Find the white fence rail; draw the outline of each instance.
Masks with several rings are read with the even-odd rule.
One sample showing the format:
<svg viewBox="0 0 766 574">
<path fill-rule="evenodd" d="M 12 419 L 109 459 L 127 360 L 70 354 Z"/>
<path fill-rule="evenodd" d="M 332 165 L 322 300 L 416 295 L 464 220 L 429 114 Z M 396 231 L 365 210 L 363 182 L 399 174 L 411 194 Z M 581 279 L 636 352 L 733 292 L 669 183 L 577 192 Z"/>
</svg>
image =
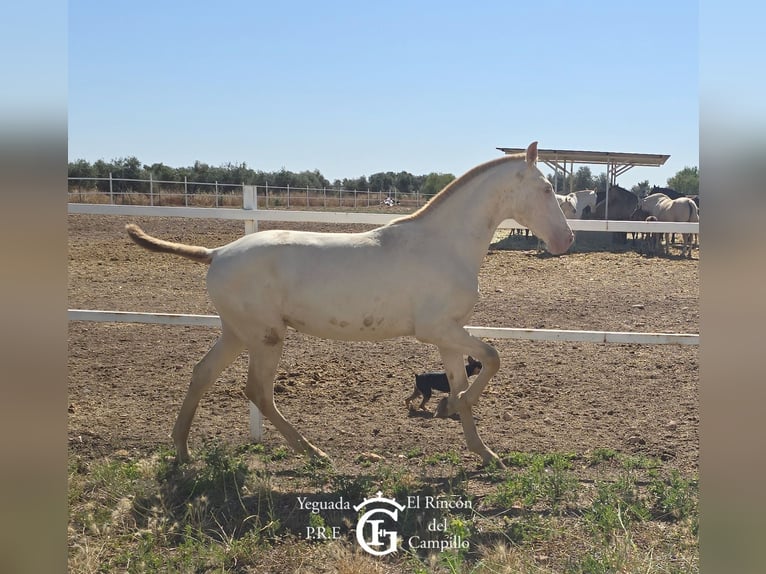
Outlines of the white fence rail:
<svg viewBox="0 0 766 574">
<path fill-rule="evenodd" d="M 243 186 L 243 208 L 213 208 L 86 204 L 68 203 L 68 214 L 81 214 L 178 217 L 235 220 L 244 220 L 246 234 L 255 231 L 259 221 L 384 224 L 402 215 L 394 214 L 343 212 L 324 212 L 252 209 L 256 205 L 255 186 Z M 699 345 L 699 334 L 689 334 L 589 331 L 466 326 L 467 331 L 476 336 L 490 338 L 507 338 L 543 341 L 560 341 L 631 344 L 664 344 Z M 68 309 L 69 321 L 121 322 L 220 327 L 220 319 L 214 315 L 193 315 Z M 681 233 L 699 233 L 699 223 L 680 223 L 580 220 L 569 220 L 572 230 L 591 231 L 601 231 Z M 261 412 L 251 402 L 250 407 L 250 432 L 253 440 L 261 441 L 263 432 Z M 526 229 L 512 218 L 501 222 L 500 229 Z"/>
<path fill-rule="evenodd" d="M 276 209 L 209 208 L 195 207 L 144 206 L 132 205 L 90 204 L 68 203 L 68 213 L 105 215 L 178 217 L 254 221 L 307 222 L 348 224 L 352 223 L 382 225 L 402 216 L 401 214 L 315 211 L 296 211 Z M 576 231 L 599 231 L 681 233 L 699 233 L 699 223 L 684 223 L 602 220 L 568 220 L 570 227 Z M 527 229 L 513 219 L 506 219 L 499 225 L 500 229 Z"/>
<path fill-rule="evenodd" d="M 662 344 L 699 345 L 699 334 L 650 333 L 611 331 L 593 331 L 550 329 L 535 329 L 496 327 L 466 326 L 467 332 L 479 337 L 500 339 L 504 338 L 543 341 L 566 342 L 614 343 L 623 344 Z M 157 324 L 165 324 L 185 326 L 201 326 L 218 328 L 222 325 L 217 315 L 174 314 L 110 311 L 69 309 L 68 314 L 69 321 L 113 322 Z"/>
</svg>

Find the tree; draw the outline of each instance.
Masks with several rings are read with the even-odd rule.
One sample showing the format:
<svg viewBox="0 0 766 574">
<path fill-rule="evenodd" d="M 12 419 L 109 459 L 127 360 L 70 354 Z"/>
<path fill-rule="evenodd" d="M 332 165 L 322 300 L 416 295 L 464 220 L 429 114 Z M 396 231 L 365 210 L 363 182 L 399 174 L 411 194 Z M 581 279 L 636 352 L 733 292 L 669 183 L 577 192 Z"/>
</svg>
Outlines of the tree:
<svg viewBox="0 0 766 574">
<path fill-rule="evenodd" d="M 573 190 L 575 191 L 589 189 L 594 189 L 594 183 L 590 168 L 587 166 L 581 166 L 573 176 Z"/>
<path fill-rule="evenodd" d="M 597 193 L 601 192 L 602 193 L 606 193 L 607 183 L 607 175 L 605 172 L 601 172 L 597 178 L 593 182 L 593 188 Z"/>
<path fill-rule="evenodd" d="M 369 183 L 371 191 L 375 193 L 394 194 L 396 187 L 393 172 L 379 172 L 372 174 L 369 178 Z"/>
<path fill-rule="evenodd" d="M 274 187 L 285 188 L 290 185 L 292 177 L 292 172 L 290 172 L 283 167 L 279 172 L 274 172 L 269 179 L 269 184 Z"/>
<path fill-rule="evenodd" d="M 426 178 L 420 190 L 421 194 L 424 198 L 435 195 L 456 178 L 453 174 L 430 173 Z"/>
<path fill-rule="evenodd" d="M 568 188 L 565 176 L 562 171 L 556 171 L 555 174 L 548 174 L 547 178 L 548 180 L 556 191 L 561 194 L 568 193 Z"/>
<path fill-rule="evenodd" d="M 126 158 L 120 158 L 113 160 L 114 167 L 113 172 L 113 176 L 125 179 L 142 179 L 143 173 L 143 165 L 134 155 Z"/>
<path fill-rule="evenodd" d="M 667 186 L 674 190 L 687 195 L 698 195 L 699 191 L 699 176 L 698 167 L 685 167 L 674 175 L 673 177 L 667 179 Z"/>
<path fill-rule="evenodd" d="M 343 178 L 341 186 L 342 188 L 348 190 L 359 190 L 361 191 L 366 190 L 370 187 L 368 182 L 366 176 L 362 176 L 358 178 Z"/>
<path fill-rule="evenodd" d="M 415 191 L 415 182 L 414 177 L 411 173 L 404 171 L 400 171 L 396 176 L 395 182 L 399 193 L 408 195 Z"/>
<path fill-rule="evenodd" d="M 83 159 L 79 159 L 74 162 L 69 162 L 68 167 L 68 176 L 72 178 L 87 178 L 94 177 L 94 172 L 93 168 L 89 162 Z"/>
<path fill-rule="evenodd" d="M 126 158 L 114 158 L 109 166 L 109 170 L 114 178 L 118 180 L 113 183 L 113 189 L 118 192 L 135 191 L 145 192 L 148 191 L 148 185 L 138 181 L 118 181 L 121 180 L 140 180 L 145 179 L 145 175 L 142 164 L 134 155 Z"/>
<path fill-rule="evenodd" d="M 150 166 L 146 165 L 143 166 L 145 171 L 151 174 L 152 179 L 159 181 L 178 181 L 177 175 L 175 169 L 160 162 L 161 163 L 155 163 Z"/>
<path fill-rule="evenodd" d="M 640 182 L 632 187 L 631 190 L 638 198 L 642 198 L 649 194 L 650 187 L 648 179 Z"/>
</svg>

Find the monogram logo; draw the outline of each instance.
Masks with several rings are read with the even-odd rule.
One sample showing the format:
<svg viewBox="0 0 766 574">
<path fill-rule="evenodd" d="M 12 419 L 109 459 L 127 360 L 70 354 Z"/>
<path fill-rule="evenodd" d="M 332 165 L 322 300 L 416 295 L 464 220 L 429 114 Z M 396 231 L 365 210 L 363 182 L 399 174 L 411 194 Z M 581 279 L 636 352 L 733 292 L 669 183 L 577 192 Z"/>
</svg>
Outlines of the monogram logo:
<svg viewBox="0 0 766 574">
<path fill-rule="evenodd" d="M 379 505 L 383 504 L 388 507 L 376 506 L 366 511 L 359 519 L 356 529 L 357 540 L 362 549 L 374 556 L 383 556 L 395 552 L 397 548 L 397 540 L 398 534 L 396 530 L 386 528 L 384 524 L 398 521 L 399 511 L 404 511 L 405 507 L 399 504 L 396 500 L 382 497 L 382 492 L 378 491 L 375 497 L 367 499 L 352 508 L 358 512 L 363 508 L 373 504 Z"/>
</svg>

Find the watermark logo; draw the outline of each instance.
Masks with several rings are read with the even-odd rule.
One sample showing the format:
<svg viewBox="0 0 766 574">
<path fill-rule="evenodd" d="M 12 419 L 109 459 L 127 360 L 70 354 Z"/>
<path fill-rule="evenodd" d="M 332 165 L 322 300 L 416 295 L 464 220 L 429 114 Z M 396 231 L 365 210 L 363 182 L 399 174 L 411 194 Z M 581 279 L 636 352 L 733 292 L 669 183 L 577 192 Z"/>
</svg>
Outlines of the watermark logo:
<svg viewBox="0 0 766 574">
<path fill-rule="evenodd" d="M 387 529 L 384 525 L 391 522 L 397 523 L 399 516 L 399 512 L 406 509 L 395 500 L 383 497 L 382 492 L 378 491 L 375 497 L 366 499 L 361 503 L 353 507 L 357 512 L 369 505 L 378 505 L 372 508 L 368 510 L 360 517 L 356 527 L 356 534 L 357 540 L 362 549 L 374 556 L 383 556 L 397 551 L 398 531 Z M 378 506 L 386 505 L 387 507 Z"/>
<path fill-rule="evenodd" d="M 306 540 L 334 540 L 343 536 L 341 526 L 328 524 L 319 512 L 328 511 L 337 519 L 337 514 L 356 512 L 357 516 L 355 531 L 357 542 L 364 551 L 374 556 L 383 556 L 396 552 L 401 542 L 412 550 L 468 550 L 467 529 L 459 518 L 448 518 L 452 513 L 474 509 L 471 500 L 452 495 L 420 496 L 407 496 L 403 504 L 392 498 L 385 498 L 380 490 L 375 495 L 354 506 L 342 496 L 336 499 L 312 500 L 304 496 L 297 497 L 298 505 L 301 510 L 309 512 L 311 516 L 306 531 Z M 406 512 L 417 512 L 417 523 L 425 525 L 425 532 L 415 533 L 408 537 L 398 531 L 400 519 L 407 524 Z"/>
</svg>

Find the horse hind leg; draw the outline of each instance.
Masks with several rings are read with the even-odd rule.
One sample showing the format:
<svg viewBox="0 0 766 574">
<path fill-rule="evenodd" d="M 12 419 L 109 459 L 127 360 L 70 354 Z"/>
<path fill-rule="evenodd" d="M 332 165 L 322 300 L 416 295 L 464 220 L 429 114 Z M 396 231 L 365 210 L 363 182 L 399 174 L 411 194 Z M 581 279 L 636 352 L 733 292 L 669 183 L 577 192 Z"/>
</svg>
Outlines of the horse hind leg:
<svg viewBox="0 0 766 574">
<path fill-rule="evenodd" d="M 274 398 L 274 380 L 283 349 L 285 328 L 280 329 L 270 328 L 263 331 L 256 341 L 248 345 L 249 355 L 248 377 L 245 392 L 247 397 L 275 427 L 284 437 L 293 450 L 302 453 L 306 453 L 315 458 L 330 460 L 327 455 L 312 444 L 295 429 L 284 417 L 275 405 Z"/>
<path fill-rule="evenodd" d="M 224 324 L 222 334 L 213 346 L 199 362 L 194 367 L 190 384 L 175 423 L 172 433 L 178 461 L 184 462 L 189 461 L 188 440 L 191 424 L 202 396 L 213 384 L 221 373 L 237 356 L 244 349 L 244 345 L 234 334 L 227 330 Z"/>
</svg>

